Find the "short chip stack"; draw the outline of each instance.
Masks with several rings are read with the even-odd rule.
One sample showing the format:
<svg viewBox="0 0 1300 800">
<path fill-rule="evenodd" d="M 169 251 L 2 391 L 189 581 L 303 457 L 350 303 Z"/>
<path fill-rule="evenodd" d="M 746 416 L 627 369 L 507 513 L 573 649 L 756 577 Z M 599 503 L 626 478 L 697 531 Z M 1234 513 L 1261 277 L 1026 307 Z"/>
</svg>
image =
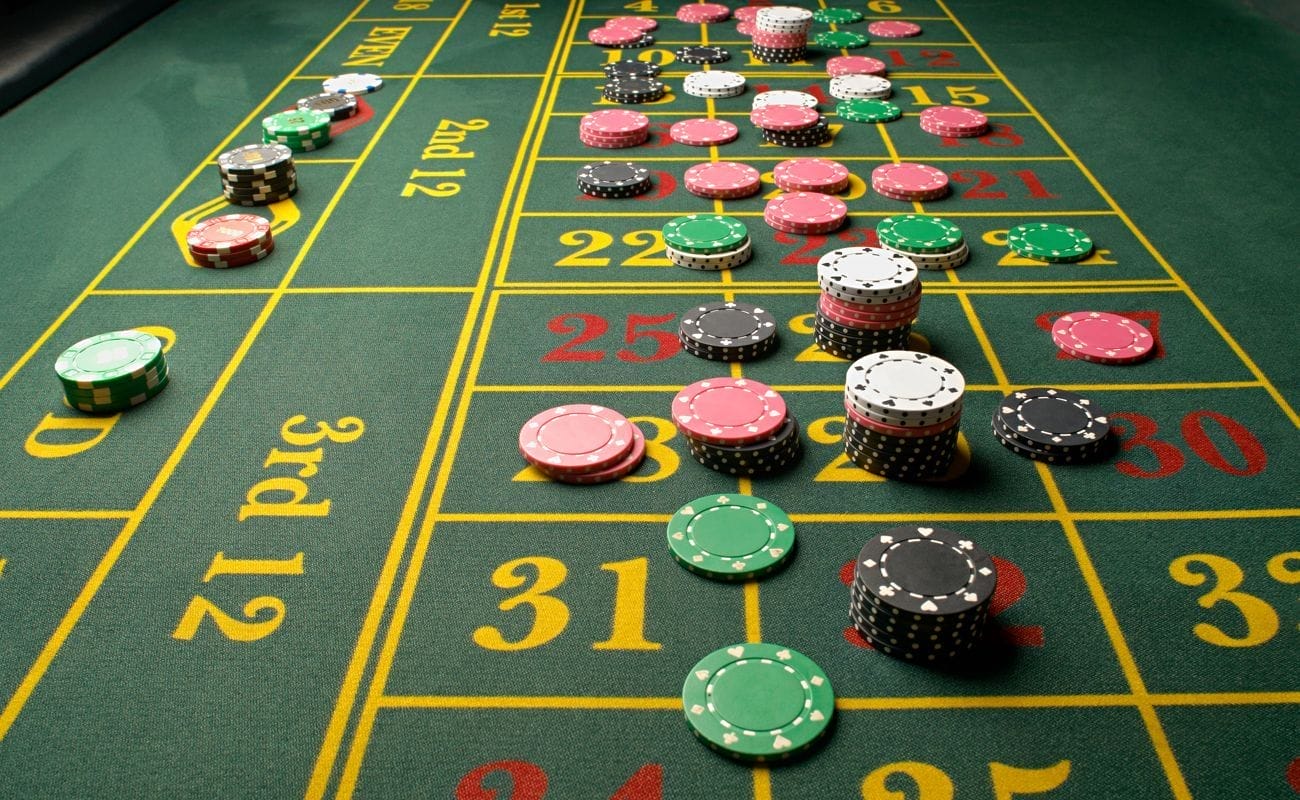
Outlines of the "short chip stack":
<svg viewBox="0 0 1300 800">
<path fill-rule="evenodd" d="M 738 139 L 739 131 L 736 125 L 728 121 L 714 118 L 694 118 L 677 121 L 669 128 L 669 136 L 675 143 L 699 147 L 715 146 L 729 143 Z"/>
<path fill-rule="evenodd" d="M 909 214 L 887 217 L 877 224 L 876 233 L 879 241 L 884 248 L 905 255 L 920 269 L 933 270 L 946 270 L 958 267 L 968 262 L 970 251 L 961 229 L 948 220 L 935 216 Z"/>
<path fill-rule="evenodd" d="M 784 192 L 815 192 L 827 194 L 837 194 L 847 189 L 850 183 L 851 174 L 846 166 L 833 160 L 817 158 L 797 158 L 779 162 L 773 169 L 773 182 Z"/>
<path fill-rule="evenodd" d="M 602 91 L 604 98 L 622 104 L 639 104 L 657 101 L 665 95 L 666 86 L 654 76 L 633 75 L 622 72 L 615 72 L 612 77 L 608 77 Z"/>
<path fill-rule="evenodd" d="M 608 109 L 588 113 L 582 117 L 579 127 L 579 139 L 585 146 L 609 149 L 617 149 L 637 146 L 647 141 L 650 133 L 650 122 L 647 116 L 638 112 L 622 109 Z"/>
<path fill-rule="evenodd" d="M 697 358 L 728 362 L 746 362 L 762 358 L 775 351 L 778 341 L 778 325 L 772 314 L 759 306 L 735 301 L 718 301 L 693 307 L 681 315 L 679 326 L 679 340 L 684 350 Z"/>
<path fill-rule="evenodd" d="M 316 111 L 329 114 L 331 121 L 339 121 L 347 119 L 355 115 L 359 108 L 357 96 L 347 93 L 324 93 L 302 98 L 296 101 L 296 106 L 299 110 L 308 111 Z"/>
<path fill-rule="evenodd" d="M 839 75 L 831 78 L 829 85 L 829 93 L 834 97 L 840 100 L 861 99 L 888 99 L 892 94 L 892 83 L 886 78 L 876 75 L 852 73 Z"/>
<path fill-rule="evenodd" d="M 753 108 L 750 115 L 751 122 L 760 129 L 763 139 L 770 143 L 786 147 L 813 147 L 829 141 L 831 137 L 829 125 L 816 108 L 803 105 L 784 105 L 767 103 Z"/>
<path fill-rule="evenodd" d="M 990 604 L 997 585 L 997 569 L 992 557 L 968 537 L 940 527 L 907 525 L 889 529 L 870 539 L 858 554 L 850 596 L 849 616 L 859 634 L 876 650 L 893 657 L 916 662 L 944 661 L 968 655 L 981 641 L 988 621 Z"/>
<path fill-rule="evenodd" d="M 970 138 L 982 136 L 989 131 L 988 117 L 980 111 L 968 107 L 950 106 L 933 106 L 923 110 L 919 116 L 919 123 L 922 130 L 933 135 L 949 138 Z"/>
<path fill-rule="evenodd" d="M 668 257 L 676 265 L 684 268 L 703 271 L 717 271 L 738 267 L 748 262 L 752 256 L 752 242 L 744 222 L 731 216 L 710 214 L 691 214 L 672 219 L 664 225 L 662 231 Z"/>
<path fill-rule="evenodd" d="M 865 56 L 836 56 L 827 60 L 826 69 L 828 75 L 832 77 L 856 74 L 883 76 L 887 73 L 887 65 L 881 60 Z"/>
<path fill-rule="evenodd" d="M 819 46 L 834 49 L 850 49 L 863 47 L 869 44 L 869 38 L 865 35 L 854 31 L 840 30 L 818 32 L 815 36 L 815 41 Z"/>
<path fill-rule="evenodd" d="M 731 17 L 731 10 L 726 6 L 715 3 L 689 3 L 681 6 L 677 9 L 675 15 L 678 20 L 683 22 L 701 24 L 709 24 L 723 22 Z"/>
<path fill-rule="evenodd" d="M 651 189 L 652 185 L 649 169 L 633 162 L 602 161 L 590 163 L 581 167 L 577 174 L 577 186 L 582 193 L 593 197 L 608 198 L 628 198 L 643 194 Z"/>
<path fill-rule="evenodd" d="M 313 151 L 322 148 L 331 142 L 330 128 L 331 114 L 322 111 L 298 109 L 270 115 L 262 120 L 263 143 L 285 145 L 295 152 Z"/>
<path fill-rule="evenodd" d="M 1003 398 L 993 418 L 993 432 L 1000 444 L 1019 455 L 1037 461 L 1054 464 L 1075 464 L 1096 462 L 1110 456 L 1115 444 L 1107 416 L 1086 397 L 1069 391 L 1047 387 L 1035 387 L 1016 391 Z"/>
<path fill-rule="evenodd" d="M 745 92 L 746 78 L 739 73 L 725 70 L 695 71 L 685 76 L 682 83 L 683 92 L 695 97 L 719 99 L 737 96 Z"/>
<path fill-rule="evenodd" d="M 519 434 L 519 449 L 525 460 L 556 481 L 572 484 L 594 484 L 617 480 L 635 471 L 644 459 L 646 447 L 645 437 L 638 427 L 619 412 L 601 405 L 575 404 L 550 408 L 533 416 L 522 427 Z"/>
<path fill-rule="evenodd" d="M 684 46 L 675 51 L 675 56 L 678 61 L 685 64 L 699 65 L 723 63 L 731 59 L 731 53 L 723 47 L 698 45 L 696 46 Z"/>
<path fill-rule="evenodd" d="M 835 112 L 838 117 L 849 122 L 870 123 L 890 122 L 901 117 L 902 113 L 901 107 L 894 103 L 881 99 L 850 99 L 840 101 L 836 106 Z"/>
<path fill-rule="evenodd" d="M 678 509 L 669 520 L 667 534 L 669 549 L 675 559 L 686 569 L 701 576 L 722 581 L 752 580 L 772 573 L 788 562 L 795 545 L 795 526 L 783 509 L 762 498 L 738 493 L 728 493 L 697 498 Z"/>
<path fill-rule="evenodd" d="M 686 438 L 693 457 L 701 464 L 724 474 L 753 477 L 774 474 L 790 467 L 797 461 L 802 449 L 797 421 L 788 412 L 784 399 L 770 387 L 754 380 L 719 377 L 696 382 L 683 388 L 673 400 L 672 415 L 675 424 Z"/>
<path fill-rule="evenodd" d="M 844 402 L 847 414 L 844 441 L 845 452 L 854 463 L 871 473 L 897 480 L 925 480 L 942 478 L 947 474 L 957 453 L 960 420 L 965 388 L 964 376 L 953 365 L 935 356 L 909 351 L 886 351 L 863 357 L 851 365 L 846 374 Z"/>
<path fill-rule="evenodd" d="M 588 41 L 599 46 L 614 49 L 633 49 L 647 47 L 655 43 L 655 38 L 641 26 L 627 23 L 617 24 L 615 20 L 608 20 L 604 26 L 589 30 L 587 34 Z M 631 18 L 619 18 L 626 20 Z"/>
<path fill-rule="evenodd" d="M 656 64 L 650 62 L 631 59 L 625 59 L 604 65 L 603 71 L 607 79 L 624 78 L 655 78 L 660 74 L 661 68 Z"/>
<path fill-rule="evenodd" d="M 284 144 L 253 144 L 239 147 L 220 154 L 217 160 L 223 194 L 230 203 L 245 206 L 265 205 L 285 200 L 296 194 L 298 188 L 292 150 Z"/>
<path fill-rule="evenodd" d="M 754 18 L 752 36 L 752 54 L 757 60 L 767 63 L 792 63 L 802 61 L 807 57 L 807 37 L 812 25 L 813 15 L 810 10 L 789 6 L 772 6 L 759 9 Z"/>
<path fill-rule="evenodd" d="M 735 162 L 722 161 L 697 164 L 687 169 L 684 175 L 684 183 L 687 190 L 697 196 L 715 199 L 737 199 L 751 196 L 759 192 L 762 186 L 760 173 L 755 167 Z"/>
<path fill-rule="evenodd" d="M 792 192 L 776 196 L 765 205 L 764 220 L 770 227 L 784 232 L 805 235 L 817 235 L 832 232 L 842 227 L 847 217 L 847 205 L 836 197 L 818 192 Z"/>
<path fill-rule="evenodd" d="M 186 238 L 188 251 L 195 263 L 204 267 L 219 269 L 250 265 L 265 258 L 275 249 L 270 222 L 256 214 L 228 214 L 203 220 L 195 224 L 188 232 Z"/>
<path fill-rule="evenodd" d="M 821 292 L 815 317 L 814 340 L 822 350 L 837 357 L 853 360 L 878 351 L 906 349 L 914 320 L 918 314 L 922 295 L 922 287 L 916 265 L 906 256 L 880 248 L 854 247 L 829 251 L 819 259 L 817 273 Z"/>
<path fill-rule="evenodd" d="M 940 199 L 948 194 L 950 182 L 948 176 L 942 170 L 925 164 L 904 162 L 878 165 L 872 172 L 871 177 L 872 188 L 880 195 L 892 199 L 909 202 L 918 202 Z"/>
<path fill-rule="evenodd" d="M 142 331 L 130 329 L 110 332 L 83 339 L 65 350 L 56 360 L 55 369 L 69 405 L 87 413 L 117 413 L 141 404 L 162 392 L 169 380 L 162 342 L 157 337 Z"/>
</svg>

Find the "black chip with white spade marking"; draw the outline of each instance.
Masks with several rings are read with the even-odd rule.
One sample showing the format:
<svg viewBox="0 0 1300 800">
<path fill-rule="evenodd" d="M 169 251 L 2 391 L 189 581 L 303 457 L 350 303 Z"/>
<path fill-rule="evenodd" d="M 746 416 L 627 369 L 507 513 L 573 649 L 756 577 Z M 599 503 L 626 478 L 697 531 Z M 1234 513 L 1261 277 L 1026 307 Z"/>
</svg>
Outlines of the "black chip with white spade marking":
<svg viewBox="0 0 1300 800">
<path fill-rule="evenodd" d="M 1094 406 L 1089 398 L 1061 389 L 1039 387 L 1016 391 L 1002 399 L 996 417 L 1014 438 L 1030 448 L 1063 453 L 1081 449 L 1086 450 L 1097 448 L 1104 444 L 1110 432 L 1109 421 L 1103 412 Z"/>
<path fill-rule="evenodd" d="M 948 615 L 971 611 L 989 604 L 997 583 L 997 573 L 991 557 L 969 538 L 950 530 L 931 526 L 900 526 L 881 533 L 868 542 L 860 553 L 856 567 L 856 578 L 878 604 L 910 613 L 925 615 Z"/>
</svg>

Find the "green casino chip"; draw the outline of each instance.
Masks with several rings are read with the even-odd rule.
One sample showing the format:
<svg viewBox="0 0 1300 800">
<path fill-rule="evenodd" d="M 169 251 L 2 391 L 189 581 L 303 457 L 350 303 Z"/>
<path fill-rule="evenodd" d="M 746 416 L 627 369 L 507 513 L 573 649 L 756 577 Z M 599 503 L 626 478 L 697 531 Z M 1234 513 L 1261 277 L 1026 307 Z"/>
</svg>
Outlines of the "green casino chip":
<svg viewBox="0 0 1300 800">
<path fill-rule="evenodd" d="M 790 555 L 796 542 L 793 522 L 781 509 L 765 499 L 742 494 L 722 494 L 701 497 L 681 507 L 672 517 L 667 528 L 668 545 L 675 558 L 689 570 L 711 578 L 728 581 L 759 577 L 777 570 Z"/>
<path fill-rule="evenodd" d="M 886 246 L 905 253 L 920 254 L 952 252 L 963 242 L 963 232 L 955 225 L 939 216 L 909 215 L 886 217 L 878 223 L 876 230 L 879 241 Z"/>
<path fill-rule="evenodd" d="M 772 643 L 745 643 L 722 648 L 701 659 L 687 675 L 682 692 L 683 708 L 689 727 L 707 746 L 737 759 L 751 761 L 782 760 L 812 747 L 826 732 L 834 713 L 835 697 L 827 675 L 815 662 L 796 650 Z"/>
<path fill-rule="evenodd" d="M 878 99 L 861 98 L 842 100 L 836 106 L 835 112 L 840 118 L 853 122 L 887 122 L 895 120 L 901 117 L 902 112 L 899 106 L 889 101 Z"/>
<path fill-rule="evenodd" d="M 848 24 L 858 22 L 864 19 L 864 15 L 856 9 L 841 7 L 827 7 L 829 8 L 818 9 L 813 12 L 813 19 L 819 22 L 834 24 Z"/>
<path fill-rule="evenodd" d="M 831 48 L 857 48 L 865 46 L 869 43 L 869 38 L 862 34 L 852 31 L 837 30 L 820 32 L 815 35 L 815 41 L 819 46 Z"/>
<path fill-rule="evenodd" d="M 1008 232 L 1007 243 L 1011 250 L 1022 256 L 1033 259 L 1052 262 L 1068 262 L 1081 260 L 1089 255 L 1093 250 L 1093 241 L 1085 232 L 1079 229 L 1055 223 L 1030 223 L 1014 227 Z"/>
<path fill-rule="evenodd" d="M 748 238 L 748 230 L 743 222 L 731 216 L 706 214 L 692 214 L 672 219 L 664 225 L 662 232 L 666 243 L 673 248 L 684 252 L 702 255 L 726 252 L 740 247 Z"/>
<path fill-rule="evenodd" d="M 262 120 L 262 128 L 265 136 L 278 137 L 306 137 L 323 131 L 328 134 L 330 123 L 330 114 L 320 111 L 299 109 L 270 115 Z"/>
<path fill-rule="evenodd" d="M 156 373 L 163 360 L 163 344 L 156 336 L 136 330 L 120 330 L 94 336 L 78 342 L 63 352 L 56 361 L 55 371 L 66 388 L 83 390 L 110 389 L 146 377 L 151 371 Z"/>
</svg>

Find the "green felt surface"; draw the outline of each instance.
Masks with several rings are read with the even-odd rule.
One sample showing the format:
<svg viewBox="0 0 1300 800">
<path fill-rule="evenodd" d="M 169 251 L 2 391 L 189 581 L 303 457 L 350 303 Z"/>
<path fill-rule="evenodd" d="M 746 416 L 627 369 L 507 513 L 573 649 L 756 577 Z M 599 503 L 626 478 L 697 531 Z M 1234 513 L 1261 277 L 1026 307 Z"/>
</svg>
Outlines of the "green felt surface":
<svg viewBox="0 0 1300 800">
<path fill-rule="evenodd" d="M 751 64 L 733 24 L 683 25 L 666 5 L 511 3 L 178 4 L 0 119 L 7 168 L 0 189 L 0 620 L 0 797 L 826 798 L 1295 798 L 1300 791 L 1297 578 L 1300 573 L 1294 254 L 1300 36 L 1255 9 L 1225 0 L 1090 4 L 891 0 L 856 6 L 870 18 L 916 19 L 925 33 L 853 51 L 887 60 L 902 120 L 845 126 L 818 154 L 850 167 L 850 226 L 825 238 L 776 234 L 761 221 L 768 192 L 724 205 L 751 228 L 755 260 L 727 274 L 686 272 L 666 261 L 656 231 L 673 215 L 724 210 L 679 185 L 686 167 L 709 158 L 743 161 L 764 171 L 800 152 L 763 146 L 745 117 L 756 90 L 826 88 L 823 50 L 796 66 Z M 948 485 L 875 481 L 842 457 L 844 363 L 816 352 L 811 335 L 816 257 L 832 248 L 871 242 L 877 220 L 911 208 L 868 191 L 870 168 L 897 155 L 944 168 L 957 191 L 924 207 L 961 225 L 973 257 L 954 274 L 929 273 L 914 343 L 958 365 L 969 383 L 961 428 L 971 467 Z M 852 561 L 865 539 L 893 524 L 930 520 L 969 535 L 994 556 L 1001 576 L 988 643 L 971 662 L 941 669 L 904 664 L 864 649 L 846 616 Z M 673 330 L 686 308 L 728 296 L 764 305 L 782 325 L 778 352 L 740 371 L 779 388 L 803 428 L 804 457 L 789 473 L 748 483 L 698 466 L 669 418 L 675 389 L 730 369 L 676 351 Z M 732 763 L 701 746 L 682 721 L 681 682 L 702 655 L 747 638 L 785 644 L 815 659 L 840 699 L 830 739 L 807 759 L 768 770 Z M 270 210 L 278 248 L 258 265 L 219 272 L 186 265 L 181 244 L 192 222 L 222 211 L 214 155 L 257 138 L 260 120 L 343 71 L 378 72 L 387 83 L 326 149 L 298 157 L 300 194 Z M 581 115 L 600 106 L 602 51 L 585 34 L 608 17 L 642 11 L 658 18 L 657 47 L 625 55 L 660 60 L 687 42 L 724 45 L 751 86 L 742 97 L 708 102 L 681 94 L 682 64 L 666 64 L 669 99 L 647 107 L 656 135 L 635 151 L 591 151 L 576 138 Z M 663 537 L 668 516 L 693 497 L 721 492 L 761 494 L 792 515 L 800 542 L 787 567 L 756 585 L 711 582 L 675 564 Z M 574 402 L 599 402 L 628 414 L 651 440 L 645 465 L 617 484 L 581 488 L 541 481 L 516 452 L 517 427 L 539 409 Z M 1057 384 L 1091 395 L 1123 433 L 1124 449 L 1109 462 L 1085 467 L 1041 468 L 997 446 L 987 423 L 1007 388 Z M 171 383 L 159 397 L 120 417 L 85 417 L 61 405 L 53 360 L 80 337 L 141 326 L 167 341 Z M 1086 307 L 1127 313 L 1157 334 L 1157 358 L 1129 368 L 1059 358 L 1048 333 L 1055 316 Z M 1082 226 L 1098 243 L 1095 259 L 1051 266 L 1007 260 L 1000 231 L 1038 218 Z M 1011 133 L 950 145 L 917 129 L 916 113 L 953 92 L 970 98 Z M 634 158 L 654 170 L 655 191 L 637 201 L 582 199 L 572 177 L 584 161 Z M 671 144 L 663 134 L 676 119 L 713 114 L 738 122 L 741 138 L 716 150 Z"/>
</svg>

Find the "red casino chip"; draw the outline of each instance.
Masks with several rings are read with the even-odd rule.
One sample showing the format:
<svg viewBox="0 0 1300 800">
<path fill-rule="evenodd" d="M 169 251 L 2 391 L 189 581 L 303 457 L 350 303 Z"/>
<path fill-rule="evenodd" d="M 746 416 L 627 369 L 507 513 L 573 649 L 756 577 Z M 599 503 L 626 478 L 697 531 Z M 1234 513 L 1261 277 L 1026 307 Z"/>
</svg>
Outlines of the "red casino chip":
<svg viewBox="0 0 1300 800">
<path fill-rule="evenodd" d="M 847 207 L 843 201 L 826 194 L 807 192 L 794 192 L 781 195 L 769 201 L 764 209 L 764 217 L 770 226 L 789 232 L 802 233 L 820 233 L 834 230 L 843 224 L 847 216 Z"/>
<path fill-rule="evenodd" d="M 692 3 L 680 6 L 676 12 L 676 18 L 683 22 L 704 24 L 722 22 L 730 18 L 731 12 L 727 6 L 713 3 Z"/>
<path fill-rule="evenodd" d="M 1064 352 L 1079 359 L 1114 365 L 1135 363 L 1150 357 L 1154 351 L 1154 338 L 1145 327 L 1133 320 L 1116 314 L 1094 311 L 1081 311 L 1061 316 L 1052 326 L 1051 333 L 1054 343 Z"/>
<path fill-rule="evenodd" d="M 624 16 L 610 19 L 604 24 L 608 27 L 620 27 L 632 29 L 645 33 L 653 31 L 659 27 L 658 22 L 651 18 L 634 16 Z"/>
<path fill-rule="evenodd" d="M 742 6 L 732 10 L 732 16 L 738 20 L 752 23 L 756 18 L 760 9 L 758 6 Z"/>
<path fill-rule="evenodd" d="M 646 439 L 636 424 L 631 424 L 632 446 L 623 459 L 608 467 L 590 472 L 578 473 L 552 472 L 542 468 L 552 478 L 564 483 L 585 485 L 610 482 L 620 479 L 636 470 L 644 459 L 646 448 Z"/>
<path fill-rule="evenodd" d="M 227 214 L 200 221 L 191 228 L 186 237 L 188 247 L 193 254 L 223 255 L 267 246 L 272 236 L 270 223 L 260 216 L 253 214 Z"/>
<path fill-rule="evenodd" d="M 918 36 L 923 32 L 921 26 L 912 22 L 893 20 L 872 22 L 868 26 L 868 32 L 872 35 L 883 38 L 908 38 Z"/>
<path fill-rule="evenodd" d="M 619 412 L 599 405 L 575 405 L 550 408 L 534 416 L 524 424 L 519 433 L 519 448 L 524 458 L 550 474 L 561 473 L 579 474 L 600 471 L 619 463 L 633 447 L 633 424 Z"/>
<path fill-rule="evenodd" d="M 750 119 L 753 124 L 766 130 L 783 131 L 801 130 L 816 125 L 821 118 L 816 109 L 793 105 L 767 105 L 751 110 Z"/>
<path fill-rule="evenodd" d="M 764 440 L 775 434 L 785 421 L 787 409 L 784 399 L 768 386 L 753 380 L 721 377 L 696 382 L 685 387 L 673 400 L 672 411 L 675 424 L 689 438 L 713 444 L 742 444 Z"/>
<path fill-rule="evenodd" d="M 958 414 L 942 422 L 927 426 L 905 427 L 888 424 L 866 417 L 853 405 L 845 403 L 846 415 L 854 422 L 876 432 L 899 438 L 923 438 L 937 435 L 959 424 L 962 416 Z"/>
<path fill-rule="evenodd" d="M 649 130 L 650 120 L 646 115 L 635 111 L 624 109 L 610 109 L 587 113 L 581 120 L 580 126 L 583 131 L 601 136 L 616 136 L 620 134 L 637 134 Z"/>
<path fill-rule="evenodd" d="M 761 177 L 759 171 L 753 167 L 735 162 L 707 162 L 692 166 L 685 173 L 684 180 L 687 190 L 698 196 L 725 199 L 748 197 L 761 190 Z"/>
<path fill-rule="evenodd" d="M 671 126 L 669 134 L 673 141 L 682 144 L 694 146 L 709 146 L 725 144 L 737 140 L 739 133 L 737 126 L 726 120 L 706 118 L 696 118 L 679 121 Z"/>
<path fill-rule="evenodd" d="M 850 179 L 850 173 L 847 167 L 833 160 L 817 158 L 797 158 L 780 162 L 773 168 L 773 180 L 780 189 L 787 192 L 818 192 L 830 194 L 838 193 L 848 187 Z"/>
<path fill-rule="evenodd" d="M 949 185 L 949 178 L 943 171 L 931 166 L 917 163 L 904 162 L 893 164 L 883 164 L 872 170 L 872 186 L 876 191 L 889 196 L 900 196 L 904 199 L 946 192 Z"/>
<path fill-rule="evenodd" d="M 631 28 L 609 27 L 601 27 L 590 30 L 587 35 L 590 42 L 605 47 L 622 47 L 634 44 L 644 35 L 641 31 Z"/>
<path fill-rule="evenodd" d="M 886 64 L 882 60 L 864 56 L 838 56 L 828 59 L 826 67 L 828 75 L 832 77 L 854 74 L 862 74 L 878 76 L 884 76 L 888 70 Z"/>
</svg>

